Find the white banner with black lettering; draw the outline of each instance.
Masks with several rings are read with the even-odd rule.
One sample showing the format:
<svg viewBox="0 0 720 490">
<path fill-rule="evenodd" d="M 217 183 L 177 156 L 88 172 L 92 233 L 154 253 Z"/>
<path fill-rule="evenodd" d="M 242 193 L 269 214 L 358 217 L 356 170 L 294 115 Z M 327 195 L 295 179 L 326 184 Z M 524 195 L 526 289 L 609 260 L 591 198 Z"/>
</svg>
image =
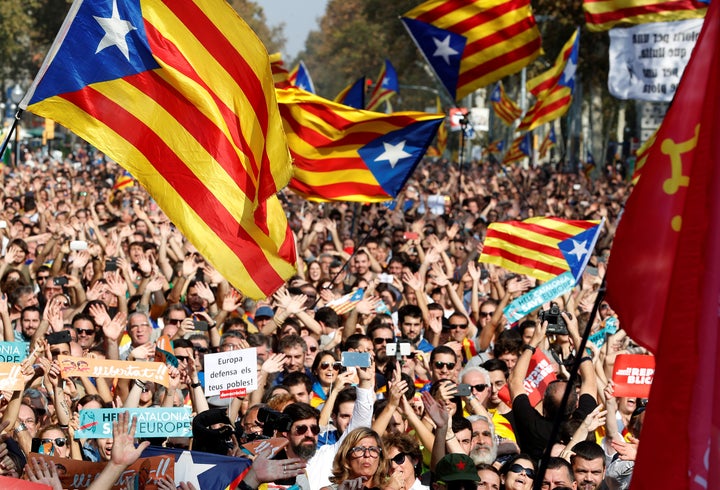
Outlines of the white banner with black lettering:
<svg viewBox="0 0 720 490">
<path fill-rule="evenodd" d="M 668 102 L 672 100 L 683 72 L 691 54 L 703 24 L 703 19 L 691 19 L 680 21 L 642 24 L 631 28 L 615 28 L 610 30 L 610 43 L 609 54 L 610 64 L 608 84 L 610 93 L 616 98 Z"/>
</svg>

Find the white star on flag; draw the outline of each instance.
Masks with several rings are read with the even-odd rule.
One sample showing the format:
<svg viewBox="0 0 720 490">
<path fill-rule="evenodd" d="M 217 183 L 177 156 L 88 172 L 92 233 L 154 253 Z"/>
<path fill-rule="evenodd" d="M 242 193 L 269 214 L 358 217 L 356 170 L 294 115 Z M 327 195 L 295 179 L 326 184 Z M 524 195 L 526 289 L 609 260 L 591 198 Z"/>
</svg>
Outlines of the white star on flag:
<svg viewBox="0 0 720 490">
<path fill-rule="evenodd" d="M 450 63 L 449 57 L 452 55 L 457 55 L 458 51 L 454 49 L 450 46 L 450 42 L 451 38 L 449 34 L 442 42 L 436 38 L 432 38 L 436 46 L 436 50 L 433 54 L 433 56 L 438 56 L 443 58 L 445 62 L 449 65 Z"/>
<path fill-rule="evenodd" d="M 199 475 L 213 468 L 216 465 L 208 464 L 200 464 L 193 461 L 191 451 L 183 451 L 182 453 L 175 463 L 175 477 L 176 481 L 186 481 L 192 483 L 196 489 L 200 489 L 201 487 L 198 480 Z"/>
<path fill-rule="evenodd" d="M 572 59 L 568 59 L 565 69 L 564 69 L 562 78 L 564 83 L 568 83 L 573 80 L 575 75 L 577 66 Z"/>
<path fill-rule="evenodd" d="M 392 168 L 395 167 L 399 160 L 412 156 L 413 155 L 404 151 L 404 147 L 406 143 L 406 140 L 404 140 L 395 145 L 391 144 L 387 142 L 383 142 L 384 152 L 377 157 L 374 161 L 378 162 L 379 161 L 385 160 L 389 162 Z"/>
<path fill-rule="evenodd" d="M 94 16 L 94 19 L 98 22 L 105 32 L 104 36 L 101 40 L 96 50 L 95 55 L 108 47 L 115 46 L 119 49 L 128 61 L 130 61 L 129 49 L 126 38 L 127 34 L 136 28 L 128 21 L 120 18 L 117 6 L 117 0 L 113 0 L 113 12 L 111 18 L 105 18 Z"/>
<path fill-rule="evenodd" d="M 586 245 L 586 241 L 579 242 L 573 239 L 573 249 L 568 253 L 576 257 L 579 262 L 588 252 Z"/>
</svg>

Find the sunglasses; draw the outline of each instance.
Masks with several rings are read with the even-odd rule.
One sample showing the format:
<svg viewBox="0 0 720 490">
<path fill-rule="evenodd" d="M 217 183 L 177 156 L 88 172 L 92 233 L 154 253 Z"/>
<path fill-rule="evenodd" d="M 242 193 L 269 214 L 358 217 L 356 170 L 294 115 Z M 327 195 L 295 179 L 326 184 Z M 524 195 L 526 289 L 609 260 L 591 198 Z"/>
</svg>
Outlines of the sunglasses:
<svg viewBox="0 0 720 490">
<path fill-rule="evenodd" d="M 353 457 L 357 458 L 364 457 L 369 455 L 372 458 L 378 458 L 382 451 L 380 447 L 374 446 L 366 447 L 362 446 L 358 446 L 350 449 L 349 453 Z"/>
<path fill-rule="evenodd" d="M 531 479 L 535 479 L 535 472 L 536 471 L 531 468 L 526 468 L 521 465 L 516 463 L 517 464 L 513 464 L 509 467 L 509 471 L 518 474 L 520 474 L 524 472 L 527 477 Z"/>
<path fill-rule="evenodd" d="M 390 457 L 391 461 L 397 465 L 401 465 L 405 462 L 407 454 L 405 453 L 398 453 L 398 454 L 391 458 Z"/>
<path fill-rule="evenodd" d="M 58 447 L 62 447 L 66 445 L 67 439 L 65 438 L 57 438 L 53 439 L 42 439 L 40 440 L 41 444 L 51 443 Z"/>
<path fill-rule="evenodd" d="M 496 311 L 492 311 L 490 312 L 481 312 L 479 313 L 481 317 L 492 317 L 495 312 Z"/>
<path fill-rule="evenodd" d="M 82 329 L 76 328 L 76 331 L 78 335 L 85 335 L 89 336 L 94 335 L 95 331 L 94 329 Z"/>
<path fill-rule="evenodd" d="M 183 319 L 168 319 L 167 322 L 169 324 L 175 324 L 180 325 L 183 321 Z"/>
<path fill-rule="evenodd" d="M 324 370 L 332 367 L 333 370 L 338 371 L 339 371 L 341 367 L 341 363 L 339 362 L 329 363 L 331 362 L 321 362 L 319 367 Z"/>
<path fill-rule="evenodd" d="M 179 361 L 183 361 L 188 362 L 191 358 L 188 356 L 177 355 L 175 356 L 178 360 Z"/>
<path fill-rule="evenodd" d="M 490 385 L 486 384 L 479 384 L 475 385 L 471 385 L 471 388 L 477 391 L 477 392 L 481 392 L 485 391 L 488 387 Z"/>
<path fill-rule="evenodd" d="M 194 351 L 203 354 L 205 354 L 210 352 L 209 348 L 205 347 L 194 347 Z"/>
<path fill-rule="evenodd" d="M 446 368 L 450 370 L 455 369 L 453 368 L 457 365 L 456 364 L 455 362 L 447 362 L 435 361 L 434 364 L 437 369 L 441 369 Z"/>
<path fill-rule="evenodd" d="M 312 433 L 314 435 L 318 435 L 320 431 L 320 429 L 319 425 L 298 425 L 294 427 L 294 431 L 296 435 L 304 435 L 308 430 L 309 429 Z"/>
<path fill-rule="evenodd" d="M 375 345 L 380 345 L 394 342 L 394 338 L 390 338 L 376 337 L 373 341 Z"/>
<path fill-rule="evenodd" d="M 308 351 L 312 353 L 312 352 L 316 352 L 318 349 L 318 347 L 314 346 L 310 346 L 309 348 L 308 346 Z"/>
<path fill-rule="evenodd" d="M 463 329 L 463 330 L 468 328 L 468 324 L 450 324 L 449 327 L 449 329 L 453 330 L 454 329 Z"/>
</svg>

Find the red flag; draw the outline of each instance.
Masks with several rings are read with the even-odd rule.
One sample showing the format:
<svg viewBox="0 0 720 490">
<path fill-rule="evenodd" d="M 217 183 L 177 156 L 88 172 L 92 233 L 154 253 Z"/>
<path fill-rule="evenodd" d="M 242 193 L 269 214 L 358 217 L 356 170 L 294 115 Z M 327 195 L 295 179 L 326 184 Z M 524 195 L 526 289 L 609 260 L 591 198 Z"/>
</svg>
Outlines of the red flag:
<svg viewBox="0 0 720 490">
<path fill-rule="evenodd" d="M 672 104 L 651 148 L 639 182 L 629 199 L 615 238 L 607 275 L 608 300 L 619 316 L 629 334 L 656 354 L 657 365 L 632 481 L 632 490 L 665 488 L 680 489 L 710 488 L 717 484 L 720 473 L 719 439 L 720 417 L 718 310 L 720 291 L 720 149 L 716 134 L 720 126 L 720 2 L 715 1 L 710 4 L 703 28 Z"/>
</svg>

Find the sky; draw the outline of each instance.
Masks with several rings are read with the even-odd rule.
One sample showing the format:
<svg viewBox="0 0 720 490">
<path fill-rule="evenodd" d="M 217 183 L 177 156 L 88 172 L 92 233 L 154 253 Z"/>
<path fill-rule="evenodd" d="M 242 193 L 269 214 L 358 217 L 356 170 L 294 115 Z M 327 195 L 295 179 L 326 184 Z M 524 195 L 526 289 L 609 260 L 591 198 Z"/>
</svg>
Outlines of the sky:
<svg viewBox="0 0 720 490">
<path fill-rule="evenodd" d="M 287 41 L 284 52 L 285 60 L 291 60 L 304 48 L 306 37 L 311 30 L 317 30 L 317 21 L 324 13 L 327 0 L 255 0 L 264 10 L 269 26 L 275 26 L 281 23 L 285 23 L 284 31 Z"/>
</svg>

